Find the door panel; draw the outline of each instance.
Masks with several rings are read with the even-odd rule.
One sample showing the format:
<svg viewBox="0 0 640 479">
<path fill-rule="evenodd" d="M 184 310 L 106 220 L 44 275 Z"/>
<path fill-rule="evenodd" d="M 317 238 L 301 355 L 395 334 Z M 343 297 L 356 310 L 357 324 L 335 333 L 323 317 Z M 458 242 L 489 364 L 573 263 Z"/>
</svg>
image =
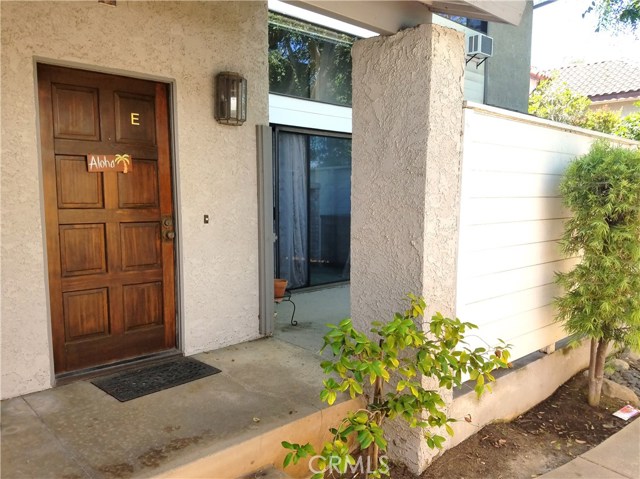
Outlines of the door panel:
<svg viewBox="0 0 640 479">
<path fill-rule="evenodd" d="M 60 208 L 102 208 L 104 204 L 103 195 L 102 175 L 87 172 L 86 157 L 78 156 L 56 156 L 56 171 L 58 206 Z"/>
<path fill-rule="evenodd" d="M 131 331 L 139 328 L 148 326 L 161 325 L 163 322 L 162 286 L 161 282 L 152 282 L 152 283 L 128 285 L 124 286 L 125 331 Z"/>
<path fill-rule="evenodd" d="M 158 269 L 162 268 L 161 246 L 161 227 L 159 222 L 145 222 L 141 223 L 120 223 L 121 245 L 122 271 L 130 271 L 142 269 Z"/>
<path fill-rule="evenodd" d="M 60 243 L 61 277 L 67 277 L 81 275 L 102 274 L 107 273 L 106 256 L 105 224 L 76 224 L 74 225 L 60 225 Z"/>
<path fill-rule="evenodd" d="M 98 89 L 94 88 L 85 88 L 77 86 L 54 84 L 52 88 L 54 107 L 54 132 L 55 138 L 64 138 L 82 140 L 92 140 L 96 141 L 100 139 L 99 124 Z"/>
<path fill-rule="evenodd" d="M 134 95 L 121 92 L 115 92 L 116 130 L 116 141 L 120 142 L 137 143 L 154 146 L 156 143 L 156 138 L 154 125 L 149 122 L 142 122 L 141 118 L 149 118 L 154 117 L 155 101 L 153 96 Z"/>
<path fill-rule="evenodd" d="M 157 161 L 141 160 L 137 160 L 135 168 L 135 175 L 118 175 L 118 181 L 119 203 L 119 208 L 142 208 L 159 207 L 158 176 Z"/>
<path fill-rule="evenodd" d="M 47 244 L 55 370 L 59 374 L 175 348 L 176 340 L 172 186 L 170 162 L 168 107 L 166 85 L 148 81 L 52 66 L 38 65 L 38 76 Z M 87 154 L 111 155 L 127 153 L 132 157 L 132 168 L 126 173 L 112 171 L 88 173 Z"/>
<path fill-rule="evenodd" d="M 80 291 L 63 293 L 65 325 L 65 338 L 66 342 L 70 342 L 88 339 L 97 336 L 105 336 L 109 335 L 108 292 L 107 288 Z"/>
</svg>

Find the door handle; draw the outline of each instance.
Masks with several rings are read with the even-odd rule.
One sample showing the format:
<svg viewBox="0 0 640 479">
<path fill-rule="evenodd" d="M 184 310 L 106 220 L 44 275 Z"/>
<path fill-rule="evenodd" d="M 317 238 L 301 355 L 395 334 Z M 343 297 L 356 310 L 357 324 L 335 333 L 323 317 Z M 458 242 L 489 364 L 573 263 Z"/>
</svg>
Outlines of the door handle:
<svg viewBox="0 0 640 479">
<path fill-rule="evenodd" d="M 163 238 L 168 241 L 171 240 L 173 240 L 175 237 L 175 233 L 172 231 L 166 231 L 164 232 L 163 233 Z"/>
</svg>

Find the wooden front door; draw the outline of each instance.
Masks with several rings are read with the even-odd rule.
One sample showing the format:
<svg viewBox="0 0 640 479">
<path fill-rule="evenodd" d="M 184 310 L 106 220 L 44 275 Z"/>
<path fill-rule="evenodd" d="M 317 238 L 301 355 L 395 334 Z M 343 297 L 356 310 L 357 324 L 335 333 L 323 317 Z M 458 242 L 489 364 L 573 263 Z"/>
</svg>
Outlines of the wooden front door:
<svg viewBox="0 0 640 479">
<path fill-rule="evenodd" d="M 167 85 L 144 80 L 44 65 L 38 65 L 38 82 L 49 280 L 54 358 L 56 375 L 176 348 L 173 209 L 167 91 Z M 91 155 L 131 155 L 131 164 L 126 173 L 117 171 L 89 172 L 87 158 Z"/>
</svg>

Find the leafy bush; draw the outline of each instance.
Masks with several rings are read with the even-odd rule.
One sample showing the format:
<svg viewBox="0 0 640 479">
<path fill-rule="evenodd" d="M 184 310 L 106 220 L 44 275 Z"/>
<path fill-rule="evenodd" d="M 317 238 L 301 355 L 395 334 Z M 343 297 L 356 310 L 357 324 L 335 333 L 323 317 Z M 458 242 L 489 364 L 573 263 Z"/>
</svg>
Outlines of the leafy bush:
<svg viewBox="0 0 640 479">
<path fill-rule="evenodd" d="M 557 274 L 557 281 L 567 292 L 556 300 L 558 311 L 557 319 L 563 322 L 568 332 L 591 338 L 591 357 L 589 371 L 589 404 L 599 404 L 606 355 L 609 345 L 614 342 L 640 350 L 640 151 L 619 147 L 601 141 L 594 143 L 589 153 L 573 161 L 566 170 L 560 189 L 564 203 L 573 211 L 573 217 L 567 220 L 561 246 L 567 256 L 583 255 L 581 262 L 570 272 Z"/>
<path fill-rule="evenodd" d="M 339 393 L 348 393 L 351 398 L 366 396 L 368 407 L 348 414 L 337 428 L 331 430 L 333 440 L 324 444 L 322 451 L 317 454 L 312 445 L 293 444 L 285 441 L 281 444 L 290 451 L 283 462 L 285 467 L 306 457 L 320 457 L 315 465 L 316 470 L 335 465 L 343 474 L 349 465 L 355 465 L 355 460 L 348 449 L 349 439 L 353 438 L 362 451 L 367 450 L 372 467 L 371 478 L 389 473 L 385 463 L 378 460 L 380 451 L 386 450 L 387 444 L 382 426 L 385 420 L 401 419 L 412 428 L 424 429 L 427 445 L 432 448 L 441 448 L 446 438 L 432 431 L 433 428 L 444 428 L 448 434 L 454 435 L 450 423 L 457 421 L 447 416 L 445 403 L 437 389 L 425 389 L 421 377 L 436 378 L 439 388 L 449 389 L 461 385 L 466 373 L 475 381 L 475 391 L 479 397 L 494 379 L 490 372 L 496 368 L 509 366 L 509 345 L 503 344 L 489 352 L 484 348 L 471 349 L 465 346 L 464 336 L 467 330 L 477 328 L 473 324 L 435 314 L 428 324 L 428 334 L 421 329 L 426 305 L 423 299 L 409 294 L 410 306 L 404 313 L 396 313 L 390 322 L 373 324 L 373 338 L 355 329 L 349 318 L 336 325 L 329 325 L 330 331 L 325 335 L 323 350 L 328 347 L 333 353 L 335 359 L 321 363 L 327 378 L 320 396 L 323 402 L 333 405 Z M 322 478 L 324 473 L 315 473 L 314 479 Z"/>
<path fill-rule="evenodd" d="M 530 93 L 528 112 L 538 117 L 585 128 L 634 140 L 640 141 L 640 112 L 633 112 L 622 118 L 619 112 L 606 109 L 590 110 L 591 101 L 587 96 L 581 95 L 569 89 L 566 83 L 560 84 L 555 75 L 550 78 L 541 81 L 535 89 Z M 634 102 L 635 106 L 640 109 L 640 102 Z"/>
<path fill-rule="evenodd" d="M 638 141 L 640 141 L 640 112 L 636 112 L 628 115 L 622 118 L 616 129 L 613 133 L 619 136 Z M 640 102 L 636 102 L 635 105 L 640 109 Z"/>
<path fill-rule="evenodd" d="M 560 84 L 554 75 L 552 78 L 542 80 L 530 94 L 528 112 L 533 115 L 550 120 L 573 125 L 582 125 L 586 120 L 587 111 L 591 103 L 588 97 L 576 93 L 569 89 L 566 83 Z"/>
<path fill-rule="evenodd" d="M 621 121 L 619 112 L 610 111 L 606 108 L 595 110 L 590 110 L 586 113 L 584 122 L 581 126 L 591 130 L 609 134 L 615 134 L 620 125 Z"/>
</svg>

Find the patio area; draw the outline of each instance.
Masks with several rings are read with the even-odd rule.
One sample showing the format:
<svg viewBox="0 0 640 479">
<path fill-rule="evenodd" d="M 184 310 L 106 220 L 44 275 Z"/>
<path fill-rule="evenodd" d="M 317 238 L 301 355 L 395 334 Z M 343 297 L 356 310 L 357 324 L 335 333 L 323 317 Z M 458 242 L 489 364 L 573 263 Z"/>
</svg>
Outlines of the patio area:
<svg viewBox="0 0 640 479">
<path fill-rule="evenodd" d="M 333 413 L 317 398 L 323 377 L 318 355 L 279 339 L 269 338 L 193 356 L 197 359 L 223 370 L 219 374 L 126 402 L 121 403 L 87 381 L 81 381 L 44 391 L 2 401 L 2 476 L 14 478 L 115 478 L 168 476 L 173 477 L 236 477 L 282 461 L 285 452 L 280 445 L 280 440 L 305 440 L 326 430 L 325 420 L 332 420 Z M 306 322 L 301 314 L 301 325 Z"/>
<path fill-rule="evenodd" d="M 299 347 L 311 352 L 318 353 L 323 343 L 323 337 L 328 330 L 326 324 L 331 323 L 335 324 L 350 316 L 350 288 L 349 284 L 332 285 L 319 289 L 293 292 L 291 299 L 296 305 L 295 320 L 299 323 L 293 327 L 290 322 L 293 310 L 291 303 L 285 301 L 276 304 L 275 309 L 276 313 L 274 337 L 278 339 Z"/>
<path fill-rule="evenodd" d="M 2 401 L 2 473 L 5 478 L 61 478 L 65 479 L 151 477 L 166 474 L 171 478 L 178 469 L 181 478 L 199 473 L 197 469 L 211 471 L 209 464 L 189 471 L 189 464 L 218 455 L 215 461 L 225 477 L 236 477 L 282 460 L 277 458 L 286 452 L 279 447 L 280 440 L 294 440 L 296 435 L 321 434 L 327 429 L 315 415 L 319 414 L 329 421 L 332 416 L 318 397 L 324 376 L 319 366 L 319 352 L 328 322 L 335 323 L 349 316 L 349 284 L 293 294 L 297 327 L 290 324 L 293 306 L 287 302 L 276 305 L 276 330 L 273 337 L 195 355 L 196 359 L 221 369 L 221 373 L 133 400 L 121 403 L 87 381 L 79 381 L 52 389 Z M 268 447 L 261 443 L 262 455 L 249 445 L 256 441 L 268 441 Z M 243 450 L 250 455 L 242 459 Z"/>
</svg>

